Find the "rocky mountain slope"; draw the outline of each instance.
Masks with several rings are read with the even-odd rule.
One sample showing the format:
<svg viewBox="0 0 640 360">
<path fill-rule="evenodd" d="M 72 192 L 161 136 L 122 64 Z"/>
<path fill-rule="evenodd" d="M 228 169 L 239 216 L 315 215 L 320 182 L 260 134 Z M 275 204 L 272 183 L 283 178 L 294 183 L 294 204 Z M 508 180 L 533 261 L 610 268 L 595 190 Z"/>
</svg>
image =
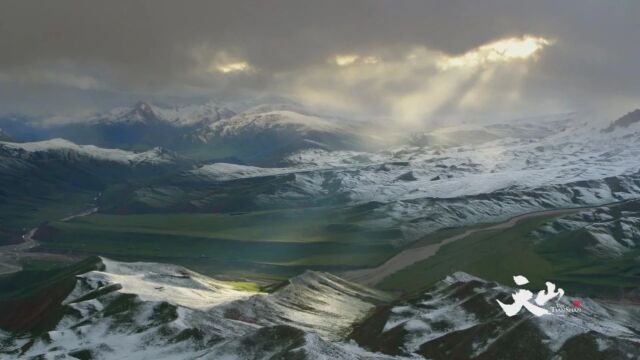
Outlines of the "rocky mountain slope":
<svg viewBox="0 0 640 360">
<path fill-rule="evenodd" d="M 190 208 L 194 211 L 209 211 L 214 205 L 234 200 L 233 211 L 318 206 L 349 206 L 368 209 L 362 220 L 369 226 L 400 226 L 403 230 L 405 242 L 439 229 L 506 219 L 523 213 L 553 208 L 599 205 L 637 197 L 640 193 L 640 165 L 636 160 L 640 154 L 640 129 L 631 128 L 623 134 L 615 133 L 602 134 L 598 129 L 590 129 L 579 121 L 570 119 L 554 120 L 547 123 L 498 125 L 486 127 L 499 139 L 471 145 L 453 145 L 407 146 L 378 152 L 305 150 L 287 156 L 280 167 L 262 167 L 223 163 L 208 164 L 131 192 L 129 197 L 113 202 L 113 209 L 129 211 L 166 211 L 172 208 Z M 242 196 L 241 202 L 234 196 L 240 192 Z"/>
<path fill-rule="evenodd" d="M 78 145 L 63 139 L 54 139 L 45 141 L 20 143 L 0 142 L 0 220 L 0 233 L 23 231 L 23 227 L 32 227 L 46 220 L 51 220 L 50 216 L 65 217 L 94 206 L 88 203 L 108 186 L 120 182 L 134 182 L 138 179 L 162 175 L 189 166 L 189 162 L 178 158 L 175 154 L 160 148 L 138 153 L 116 149 L 105 149 L 90 145 Z"/>
<path fill-rule="evenodd" d="M 270 294 L 243 290 L 229 283 L 206 277 L 177 266 L 147 263 L 121 263 L 101 258 L 98 271 L 92 271 L 79 276 L 73 289 L 63 301 L 64 314 L 53 328 L 34 338 L 3 334 L 1 350 L 5 357 L 12 358 L 43 356 L 61 358 L 85 357 L 111 359 L 130 357 L 138 359 L 221 359 L 252 359 L 273 357 L 298 358 L 354 358 L 339 342 L 349 334 L 353 324 L 362 320 L 378 305 L 389 302 L 391 298 L 386 294 L 347 282 L 330 274 L 309 272 L 292 279 L 283 287 Z"/>
<path fill-rule="evenodd" d="M 619 258 L 627 256 L 633 257 L 640 247 L 640 204 L 636 201 L 612 206 L 606 206 L 581 212 L 574 215 L 563 217 L 548 223 L 534 232 L 541 241 L 559 241 L 553 239 L 561 236 L 567 238 L 568 244 L 574 251 L 578 251 L 605 259 L 610 258 Z"/>
<path fill-rule="evenodd" d="M 102 114 L 97 114 L 85 121 L 96 124 L 137 123 L 145 123 L 150 124 L 156 122 L 166 123 L 175 127 L 202 127 L 219 120 L 233 116 L 235 113 L 231 110 L 221 105 L 212 102 L 208 102 L 204 104 L 195 104 L 171 106 L 159 106 L 140 101 L 131 107 L 126 107 L 116 108 Z"/>
<path fill-rule="evenodd" d="M 622 117 L 614 121 L 610 126 L 603 130 L 605 132 L 611 132 L 618 129 L 622 130 L 640 122 L 640 108 L 628 113 Z"/>
<path fill-rule="evenodd" d="M 232 116 L 234 112 L 217 104 L 209 103 L 198 105 L 188 105 L 169 107 L 164 107 L 153 105 L 143 102 L 139 102 L 130 107 L 119 107 L 106 112 L 93 115 L 86 118 L 59 120 L 41 120 L 42 124 L 33 123 L 34 133 L 39 132 L 48 137 L 61 137 L 83 144 L 90 144 L 105 147 L 115 147 L 135 149 L 147 149 L 159 146 L 177 148 L 190 142 L 190 135 L 199 129 L 226 117 Z"/>
<path fill-rule="evenodd" d="M 177 266 L 148 263 L 123 263 L 101 258 L 95 270 L 79 274 L 72 290 L 61 303 L 58 320 L 38 333 L 0 333 L 0 351 L 6 359 L 44 356 L 48 358 L 90 358 L 113 359 L 128 357 L 139 359 L 246 359 L 286 358 L 305 359 L 488 359 L 492 358 L 547 359 L 584 359 L 586 355 L 610 359 L 625 359 L 640 356 L 640 330 L 637 325 L 640 315 L 637 307 L 609 304 L 567 296 L 548 306 L 560 310 L 542 317 L 535 317 L 524 310 L 513 318 L 506 317 L 495 300 L 508 302 L 513 289 L 462 273 L 453 274 L 429 291 L 409 300 L 395 301 L 386 294 L 351 283 L 326 273 L 309 272 L 294 278 L 272 293 L 252 292 L 231 283 L 206 277 Z"/>
<path fill-rule="evenodd" d="M 638 306 L 609 304 L 583 298 L 577 299 L 567 295 L 558 301 L 552 300 L 547 306 L 552 314 L 536 317 L 523 308 L 515 317 L 507 317 L 498 304 L 497 299 L 507 304 L 514 303 L 510 296 L 516 290 L 494 283 L 488 282 L 464 273 L 455 273 L 439 283 L 436 287 L 412 300 L 395 306 L 381 308 L 371 317 L 357 327 L 352 336 L 359 344 L 371 350 L 397 356 L 420 355 L 429 359 L 626 359 L 640 357 L 640 330 L 638 323 L 640 312 Z"/>
<path fill-rule="evenodd" d="M 287 108 L 275 110 L 271 107 L 262 107 L 250 108 L 241 114 L 211 124 L 198 135 L 207 142 L 223 141 L 242 142 L 257 150 L 268 152 L 275 151 L 279 154 L 306 148 L 340 149 L 357 148 L 362 141 L 354 128 L 339 123 L 330 119 L 298 112 Z"/>
</svg>

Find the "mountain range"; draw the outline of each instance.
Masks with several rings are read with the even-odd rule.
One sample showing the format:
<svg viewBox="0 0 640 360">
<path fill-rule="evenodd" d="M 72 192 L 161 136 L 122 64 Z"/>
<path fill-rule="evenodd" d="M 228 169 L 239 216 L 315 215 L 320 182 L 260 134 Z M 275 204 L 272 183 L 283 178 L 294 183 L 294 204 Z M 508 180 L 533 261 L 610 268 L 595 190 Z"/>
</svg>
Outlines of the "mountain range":
<svg viewBox="0 0 640 360">
<path fill-rule="evenodd" d="M 0 309 L 0 342 L 0 354 L 8 358 L 21 358 L 260 359 L 496 359 L 623 359 L 639 357 L 640 235 L 640 124 L 634 111 L 604 127 L 586 121 L 578 114 L 565 114 L 484 125 L 458 125 L 404 135 L 397 144 L 383 143 L 363 124 L 324 114 L 290 103 L 163 106 L 141 103 L 78 119 L 32 119 L 14 114 L 0 120 L 0 177 Z M 539 318 L 525 312 L 509 319 L 496 303 L 511 301 L 515 274 L 528 275 L 531 291 L 551 281 L 566 289 L 566 296 L 554 304 L 570 312 Z"/>
<path fill-rule="evenodd" d="M 53 139 L 44 141 L 19 143 L 0 141 L 0 233 L 6 234 L 3 241 L 10 241 L 26 228 L 31 227 L 43 221 L 50 220 L 50 216 L 61 217 L 68 215 L 67 211 L 79 207 L 87 208 L 94 198 L 110 184 L 121 182 L 131 182 L 151 176 L 158 176 L 188 166 L 188 161 L 179 159 L 175 154 L 161 148 L 156 148 L 139 153 L 117 149 L 106 149 L 91 145 L 79 145 L 63 139 Z"/>
<path fill-rule="evenodd" d="M 235 110 L 211 102 L 199 105 L 186 105 L 166 107 L 139 102 L 130 107 L 119 107 L 105 112 L 82 117 L 62 118 L 58 117 L 30 119 L 23 116 L 7 116 L 0 119 L 0 126 L 10 130 L 21 141 L 45 140 L 52 138 L 63 138 L 76 143 L 111 148 L 120 148 L 139 151 L 159 146 L 182 152 L 191 156 L 204 159 L 222 158 L 230 156 L 247 161 L 273 162 L 287 153 L 306 148 L 342 149 L 347 148 L 363 148 L 365 143 L 354 127 L 344 125 L 337 119 L 316 115 L 300 106 L 288 103 L 262 104 L 248 107 L 242 106 Z"/>
<path fill-rule="evenodd" d="M 439 359 L 463 358 L 468 359 L 539 359 L 557 357 L 564 359 L 626 359 L 640 356 L 638 344 L 640 312 L 634 308 L 583 298 L 564 297 L 553 306 L 562 309 L 574 309 L 572 313 L 552 315 L 540 318 L 527 314 L 514 322 L 503 314 L 495 299 L 507 301 L 513 289 L 458 272 L 437 283 L 434 287 L 414 298 L 396 299 L 389 294 L 354 284 L 328 273 L 308 272 L 291 279 L 270 293 L 243 288 L 236 284 L 207 277 L 180 267 L 150 263 L 122 263 L 103 258 L 88 261 L 46 285 L 50 292 L 60 292 L 66 279 L 71 281 L 58 300 L 47 304 L 37 291 L 28 297 L 32 304 L 44 304 L 44 313 L 55 313 L 55 331 L 35 330 L 36 336 L 14 336 L 0 332 L 1 351 L 7 358 L 40 357 L 170 359 L 412 359 L 422 358 Z M 20 318 L 18 314 L 5 314 L 0 320 L 4 326 L 19 329 L 38 329 L 41 324 Z"/>
</svg>

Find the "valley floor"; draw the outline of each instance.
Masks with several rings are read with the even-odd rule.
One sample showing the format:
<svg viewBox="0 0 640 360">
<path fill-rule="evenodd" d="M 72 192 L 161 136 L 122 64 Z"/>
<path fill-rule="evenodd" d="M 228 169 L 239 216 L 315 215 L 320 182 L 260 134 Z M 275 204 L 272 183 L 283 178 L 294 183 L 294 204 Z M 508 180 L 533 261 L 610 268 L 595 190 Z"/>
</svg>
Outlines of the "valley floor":
<svg viewBox="0 0 640 360">
<path fill-rule="evenodd" d="M 539 211 L 517 216 L 504 222 L 484 227 L 479 227 L 466 230 L 463 233 L 446 238 L 434 244 L 413 246 L 400 252 L 379 266 L 374 268 L 350 271 L 342 274 L 345 278 L 355 282 L 370 286 L 375 286 L 388 277 L 414 264 L 427 259 L 435 255 L 441 247 L 458 240 L 463 239 L 477 232 L 506 229 L 513 227 L 521 221 L 530 218 L 554 216 L 575 213 L 586 208 L 571 208 L 569 209 L 558 209 L 543 211 Z"/>
<path fill-rule="evenodd" d="M 624 288 L 633 286 L 633 276 L 615 272 L 629 257 L 597 261 L 596 265 L 590 265 L 595 259 L 585 256 L 576 263 L 572 254 L 564 254 L 560 259 L 549 257 L 556 251 L 539 246 L 530 234 L 545 224 L 570 215 L 636 203 L 632 200 L 602 206 L 547 210 L 523 214 L 499 223 L 443 230 L 400 249 L 382 241 L 378 244 L 364 243 L 354 237 L 344 237 L 339 241 L 325 241 L 312 230 L 316 220 L 305 222 L 306 237 L 292 237 L 290 242 L 283 242 L 279 234 L 284 232 L 291 235 L 293 228 L 275 229 L 270 221 L 252 214 L 254 221 L 242 230 L 218 215 L 190 215 L 118 216 L 84 213 L 41 227 L 40 242 L 33 239 L 36 228 L 24 235 L 25 243 L 3 247 L 3 255 L 6 273 L 19 271 L 21 262 L 30 268 L 55 267 L 92 255 L 106 255 L 126 261 L 163 261 L 184 265 L 207 274 L 233 279 L 256 281 L 264 285 L 280 281 L 310 269 L 331 271 L 352 281 L 393 291 L 412 292 L 429 286 L 450 271 L 455 263 L 457 270 L 462 269 L 495 281 L 507 281 L 514 271 L 529 273 L 535 282 L 544 282 L 545 277 L 564 279 L 572 291 L 587 291 L 592 296 L 594 290 L 583 285 L 592 283 L 594 289 L 609 289 L 601 294 L 609 298 L 617 287 Z M 263 235 L 251 241 L 243 240 L 243 236 L 251 233 Z M 597 275 L 589 277 L 586 269 L 597 265 Z M 569 267 L 555 266 L 554 262 L 572 263 Z M 468 252 L 468 247 L 490 250 Z M 171 233 L 165 229 L 166 224 L 171 224 Z M 513 259 L 520 257 L 520 262 L 512 263 Z M 575 274 L 577 268 L 584 275 Z"/>
</svg>

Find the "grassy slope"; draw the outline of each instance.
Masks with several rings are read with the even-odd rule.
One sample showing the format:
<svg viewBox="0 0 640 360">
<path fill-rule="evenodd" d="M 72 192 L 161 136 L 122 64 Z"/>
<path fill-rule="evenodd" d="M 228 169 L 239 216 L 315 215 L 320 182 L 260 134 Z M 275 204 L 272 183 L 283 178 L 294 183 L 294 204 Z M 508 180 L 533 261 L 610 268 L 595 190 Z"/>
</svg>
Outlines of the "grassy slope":
<svg viewBox="0 0 640 360">
<path fill-rule="evenodd" d="M 526 275 L 533 283 L 544 283 L 545 276 L 549 273 L 551 264 L 533 252 L 528 240 L 523 236 L 551 217 L 528 218 L 520 222 L 514 227 L 509 229 L 481 231 L 442 247 L 436 255 L 426 260 L 417 263 L 387 278 L 380 284 L 381 288 L 391 290 L 416 291 L 430 286 L 450 273 L 460 270 L 488 279 L 511 284 L 515 269 L 521 269 L 520 274 Z"/>
<path fill-rule="evenodd" d="M 396 290 L 412 293 L 425 289 L 452 272 L 461 270 L 489 280 L 493 280 L 508 285 L 512 284 L 514 275 L 525 275 L 531 282 L 531 288 L 536 289 L 544 288 L 544 281 L 555 281 L 571 294 L 606 295 L 618 292 L 620 288 L 637 286 L 638 276 L 630 274 L 630 269 L 634 267 L 638 270 L 637 254 L 614 259 L 605 260 L 597 258 L 583 251 L 578 251 L 581 245 L 575 244 L 570 251 L 565 246 L 567 241 L 582 242 L 580 232 L 564 233 L 540 243 L 535 241 L 529 233 L 554 217 L 548 215 L 522 220 L 513 228 L 479 232 L 444 246 L 440 250 L 435 256 L 415 264 L 385 279 L 379 287 L 386 290 Z"/>
</svg>

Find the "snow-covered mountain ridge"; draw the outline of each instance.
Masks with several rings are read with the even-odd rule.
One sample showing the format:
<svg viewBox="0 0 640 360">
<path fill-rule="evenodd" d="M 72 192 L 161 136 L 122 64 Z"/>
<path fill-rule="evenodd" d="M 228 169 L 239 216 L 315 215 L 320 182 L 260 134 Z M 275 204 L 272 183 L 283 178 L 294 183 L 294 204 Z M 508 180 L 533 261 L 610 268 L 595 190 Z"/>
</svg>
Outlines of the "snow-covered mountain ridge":
<svg viewBox="0 0 640 360">
<path fill-rule="evenodd" d="M 259 113 L 254 112 L 241 114 L 209 125 L 209 130 L 214 133 L 224 136 L 229 136 L 238 135 L 241 131 L 258 130 L 268 128 L 286 127 L 288 126 L 300 128 L 300 131 L 321 131 L 332 132 L 345 131 L 344 127 L 342 127 L 327 120 L 314 116 L 305 115 L 287 110 L 281 110 L 279 111 L 270 111 Z"/>
<path fill-rule="evenodd" d="M 12 157 L 26 159 L 32 158 L 69 159 L 76 157 L 82 157 L 90 159 L 134 165 L 145 164 L 169 164 L 175 161 L 175 155 L 159 147 L 148 151 L 138 153 L 117 149 L 108 149 L 102 148 L 92 145 L 79 145 L 64 139 L 57 138 L 38 142 L 18 143 L 0 142 L 0 154 Z"/>
<path fill-rule="evenodd" d="M 542 241 L 552 241 L 555 236 L 571 234 L 581 234 L 580 248 L 573 249 L 577 251 L 583 251 L 601 258 L 620 258 L 640 248 L 640 213 L 638 201 L 630 201 L 616 206 L 606 206 L 588 210 L 572 215 L 563 217 L 550 222 L 535 231 L 534 235 Z"/>
<path fill-rule="evenodd" d="M 640 171 L 640 164 L 636 160 L 640 155 L 640 131 L 623 134 L 602 135 L 597 131 L 585 132 L 579 123 L 566 122 L 561 124 L 563 131 L 554 131 L 555 123 L 541 135 L 531 139 L 526 131 L 521 133 L 522 137 L 509 136 L 480 144 L 453 146 L 402 147 L 378 152 L 304 150 L 289 156 L 283 160 L 287 167 L 271 168 L 243 167 L 239 165 L 206 165 L 193 173 L 213 176 L 217 173 L 229 175 L 228 179 L 258 177 L 298 173 L 301 182 L 322 182 L 330 179 L 340 184 L 340 190 L 348 193 L 354 201 L 385 201 L 393 198 L 406 200 L 423 197 L 446 198 L 486 193 L 515 186 L 529 188 L 554 185 L 584 180 L 592 180 L 614 175 L 629 175 Z"/>
<path fill-rule="evenodd" d="M 346 204 L 355 206 L 375 202 L 373 218 L 384 218 L 387 225 L 395 223 L 401 227 L 409 240 L 444 227 L 470 225 L 478 222 L 497 221 L 528 212 L 558 207 L 575 207 L 604 204 L 640 197 L 640 128 L 632 127 L 623 132 L 602 133 L 599 129 L 586 127 L 578 120 L 559 120 L 535 125 L 519 124 L 505 137 L 479 144 L 452 146 L 408 146 L 376 152 L 346 151 L 329 151 L 318 149 L 307 149 L 285 157 L 281 167 L 264 168 L 253 166 L 220 163 L 208 164 L 182 174 L 180 180 L 187 184 L 213 182 L 232 190 L 236 183 L 271 184 L 268 191 L 256 195 L 252 200 L 262 208 L 294 207 L 303 204 Z M 198 193 L 198 200 L 206 205 L 206 194 Z M 525 130 L 534 127 L 535 137 Z"/>
<path fill-rule="evenodd" d="M 103 113 L 96 114 L 83 121 L 95 124 L 147 124 L 155 122 L 165 123 L 172 126 L 178 127 L 185 127 L 202 126 L 235 115 L 233 111 L 221 105 L 211 102 L 203 104 L 194 104 L 170 106 L 164 106 L 154 105 L 141 101 L 130 107 L 118 107 Z M 77 122 L 82 120 L 74 120 Z"/>
<path fill-rule="evenodd" d="M 640 312 L 637 306 L 617 305 L 581 298 L 577 299 L 568 294 L 552 305 L 557 308 L 574 310 L 537 317 L 523 308 L 514 318 L 507 317 L 498 305 L 497 300 L 510 304 L 513 300 L 510 295 L 517 290 L 492 282 L 488 282 L 465 273 L 457 272 L 440 282 L 432 289 L 412 300 L 390 308 L 383 308 L 357 328 L 353 336 L 361 345 L 368 345 L 370 350 L 404 356 L 419 355 L 429 359 L 581 359 L 591 357 L 606 359 L 630 359 L 640 357 Z M 575 300 L 579 301 L 580 307 L 576 309 Z"/>
<path fill-rule="evenodd" d="M 67 310 L 54 329 L 35 337 L 0 333 L 0 351 L 6 359 L 38 357 L 61 359 L 84 357 L 107 359 L 254 359 L 275 358 L 356 360 L 383 359 L 513 358 L 523 348 L 544 360 L 560 355 L 566 360 L 582 359 L 585 351 L 605 355 L 614 360 L 640 355 L 638 322 L 640 314 L 636 308 L 599 302 L 582 297 L 580 311 L 557 314 L 536 318 L 525 311 L 513 318 L 506 317 L 495 300 L 507 301 L 514 289 L 461 273 L 453 274 L 416 298 L 406 301 L 394 301 L 384 293 L 354 284 L 327 273 L 308 272 L 290 280 L 287 285 L 271 294 L 239 290 L 231 284 L 203 276 L 178 266 L 150 263 L 125 263 L 102 259 L 102 268 L 78 276 L 75 287 L 62 303 Z M 574 299 L 568 294 L 556 305 L 570 308 Z M 593 349 L 575 344 L 585 342 L 594 344 Z"/>
<path fill-rule="evenodd" d="M 101 113 L 39 119 L 25 118 L 17 121 L 14 117 L 0 117 L 0 127 L 7 126 L 15 131 L 17 140 L 26 142 L 58 138 L 64 138 L 79 144 L 93 145 L 109 148 L 138 149 L 149 149 L 160 146 L 189 155 L 197 154 L 205 159 L 209 156 L 215 158 L 221 153 L 251 162 L 261 161 L 265 163 L 277 161 L 283 156 L 302 149 L 312 148 L 335 149 L 361 149 L 373 139 L 362 135 L 359 126 L 326 114 L 312 112 L 299 105 L 284 103 L 269 103 L 252 106 L 225 106 L 213 102 L 170 106 L 139 102 L 134 105 L 115 108 Z"/>
<path fill-rule="evenodd" d="M 95 358 L 112 359 L 130 358 L 141 359 L 252 359 L 273 356 L 294 356 L 307 359 L 322 357 L 343 359 L 366 358 L 352 355 L 341 356 L 350 353 L 340 343 L 350 332 L 353 324 L 362 320 L 377 305 L 392 301 L 387 294 L 350 283 L 330 274 L 309 272 L 290 280 L 288 285 L 272 294 L 241 291 L 228 284 L 190 271 L 178 266 L 149 263 L 124 263 L 103 259 L 104 268 L 78 276 L 75 288 L 64 301 L 69 310 L 53 330 L 30 342 L 28 338 L 5 338 L 0 348 L 8 358 L 43 356 L 50 358 L 70 358 L 83 353 Z"/>
</svg>

